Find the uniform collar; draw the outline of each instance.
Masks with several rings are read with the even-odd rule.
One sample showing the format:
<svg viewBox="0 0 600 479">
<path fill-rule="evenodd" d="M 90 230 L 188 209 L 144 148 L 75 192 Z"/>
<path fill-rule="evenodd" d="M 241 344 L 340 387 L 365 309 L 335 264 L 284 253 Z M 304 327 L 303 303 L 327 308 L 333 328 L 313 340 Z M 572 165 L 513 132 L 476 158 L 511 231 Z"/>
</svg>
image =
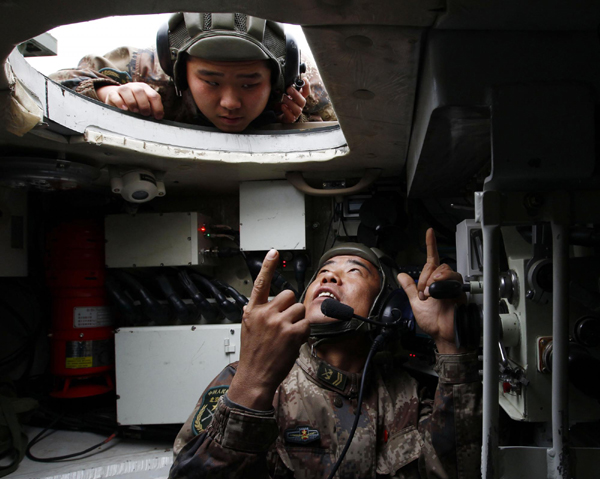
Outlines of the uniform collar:
<svg viewBox="0 0 600 479">
<path fill-rule="evenodd" d="M 310 344 L 306 343 L 302 345 L 297 363 L 302 370 L 315 382 L 324 388 L 335 392 L 349 398 L 357 397 L 359 390 L 362 377 L 362 373 L 352 373 L 341 370 L 332 366 L 325 361 L 317 357 L 316 354 L 311 354 L 311 349 Z"/>
</svg>

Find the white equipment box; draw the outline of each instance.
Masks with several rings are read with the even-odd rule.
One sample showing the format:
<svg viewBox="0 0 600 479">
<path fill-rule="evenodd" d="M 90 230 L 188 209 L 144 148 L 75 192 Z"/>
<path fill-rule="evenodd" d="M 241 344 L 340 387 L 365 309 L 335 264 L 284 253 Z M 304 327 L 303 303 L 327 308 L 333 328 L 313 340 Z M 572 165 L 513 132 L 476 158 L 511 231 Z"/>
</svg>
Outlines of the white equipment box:
<svg viewBox="0 0 600 479">
<path fill-rule="evenodd" d="M 280 250 L 301 250 L 306 248 L 305 205 L 304 194 L 300 192 L 286 180 L 281 181 L 263 181 L 241 182 L 240 187 L 240 249 L 247 251 L 264 251 L 273 248 Z"/>
<path fill-rule="evenodd" d="M 116 331 L 115 338 L 117 405 L 117 419 L 120 425 L 171 424 L 184 423 L 192 412 L 204 389 L 227 365 L 239 359 L 240 324 L 220 324 L 216 325 L 199 325 L 121 328 Z"/>
<path fill-rule="evenodd" d="M 106 258 L 106 267 L 113 268 L 199 265 L 205 264 L 205 256 L 201 254 L 203 249 L 209 249 L 213 243 L 198 230 L 209 222 L 208 218 L 195 212 L 184 212 L 182 213 L 157 213 L 133 215 L 109 215 L 105 218 Z"/>
</svg>

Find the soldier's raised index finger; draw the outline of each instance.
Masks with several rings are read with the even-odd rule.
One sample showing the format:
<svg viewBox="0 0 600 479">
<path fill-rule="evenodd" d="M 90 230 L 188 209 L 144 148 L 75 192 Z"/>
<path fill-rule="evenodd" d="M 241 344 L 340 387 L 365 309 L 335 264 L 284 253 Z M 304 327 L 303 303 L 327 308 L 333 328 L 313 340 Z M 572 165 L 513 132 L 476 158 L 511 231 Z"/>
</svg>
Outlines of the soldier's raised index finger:
<svg viewBox="0 0 600 479">
<path fill-rule="evenodd" d="M 272 249 L 266 255 L 259 273 L 255 281 L 248 304 L 246 306 L 246 310 L 251 310 L 255 305 L 267 303 L 272 279 L 276 268 L 278 264 L 278 250 Z"/>
<path fill-rule="evenodd" d="M 426 233 L 427 260 L 427 263 L 436 265 L 436 266 L 440 264 L 439 255 L 437 247 L 437 243 L 434 231 L 432 228 L 429 228 Z"/>
</svg>

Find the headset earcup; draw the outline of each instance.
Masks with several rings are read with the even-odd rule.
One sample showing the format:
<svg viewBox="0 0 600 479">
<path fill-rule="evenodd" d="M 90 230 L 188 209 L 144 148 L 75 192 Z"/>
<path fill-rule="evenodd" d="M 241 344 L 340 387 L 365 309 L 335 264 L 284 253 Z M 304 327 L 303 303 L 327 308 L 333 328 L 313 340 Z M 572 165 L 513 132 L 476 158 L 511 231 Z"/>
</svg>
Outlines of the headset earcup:
<svg viewBox="0 0 600 479">
<path fill-rule="evenodd" d="M 284 71 L 284 84 L 285 89 L 294 84 L 300 76 L 300 51 L 297 43 L 289 31 L 286 31 L 286 57 Z"/>
<path fill-rule="evenodd" d="M 413 331 L 415 327 L 415 321 L 408 297 L 402 288 L 399 288 L 392 291 L 387 297 L 382 306 L 378 321 L 383 323 L 390 324 L 402 318 L 402 324 L 400 329 L 406 331 Z"/>
<path fill-rule="evenodd" d="M 173 64 L 171 56 L 169 38 L 169 24 L 170 23 L 166 22 L 158 29 L 156 43 L 156 48 L 159 61 L 161 67 L 165 73 L 171 77 L 173 77 Z"/>
</svg>

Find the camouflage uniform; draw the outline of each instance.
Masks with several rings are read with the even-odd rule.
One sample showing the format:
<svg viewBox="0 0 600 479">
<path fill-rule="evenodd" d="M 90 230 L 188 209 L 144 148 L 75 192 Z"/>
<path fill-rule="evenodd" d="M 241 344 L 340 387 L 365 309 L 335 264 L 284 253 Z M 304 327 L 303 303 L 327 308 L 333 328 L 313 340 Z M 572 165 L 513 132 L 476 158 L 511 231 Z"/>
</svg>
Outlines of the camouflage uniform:
<svg viewBox="0 0 600 479">
<path fill-rule="evenodd" d="M 178 96 L 170 77 L 161 69 L 158 56 L 153 49 L 135 49 L 131 47 L 120 47 L 103 56 L 89 55 L 82 58 L 77 68 L 61 70 L 50 75 L 50 78 L 83 95 L 98 101 L 96 89 L 108 85 L 119 85 L 131 82 L 144 82 L 153 87 L 161 96 L 165 112 L 164 119 L 178 122 L 205 125 L 210 125 L 197 108 L 189 89 Z M 304 77 L 311 85 L 312 92 L 298 121 L 303 122 L 315 120 L 338 121 L 336 117 L 317 69 L 311 62 L 307 62 L 307 71 Z M 274 105 L 268 105 L 266 111 L 250 125 L 255 126 L 276 122 L 275 114 L 270 110 Z"/>
<path fill-rule="evenodd" d="M 207 388 L 177 437 L 174 446 L 175 461 L 169 478 L 307 478 L 327 477 L 348 438 L 354 420 L 361 375 L 339 371 L 310 353 L 310 346 L 304 344 L 296 363 L 275 394 L 273 410 L 266 412 L 254 411 L 232 403 L 227 397 L 226 392 L 236 371 L 236 364 L 229 365 Z M 476 353 L 451 355 L 437 355 L 436 370 L 440 378 L 434 401 L 422 399 L 417 381 L 392 362 L 375 363 L 367 379 L 366 390 L 357 430 L 348 452 L 337 473 L 337 477 L 367 478 L 478 478 L 481 441 L 481 384 Z"/>
</svg>

